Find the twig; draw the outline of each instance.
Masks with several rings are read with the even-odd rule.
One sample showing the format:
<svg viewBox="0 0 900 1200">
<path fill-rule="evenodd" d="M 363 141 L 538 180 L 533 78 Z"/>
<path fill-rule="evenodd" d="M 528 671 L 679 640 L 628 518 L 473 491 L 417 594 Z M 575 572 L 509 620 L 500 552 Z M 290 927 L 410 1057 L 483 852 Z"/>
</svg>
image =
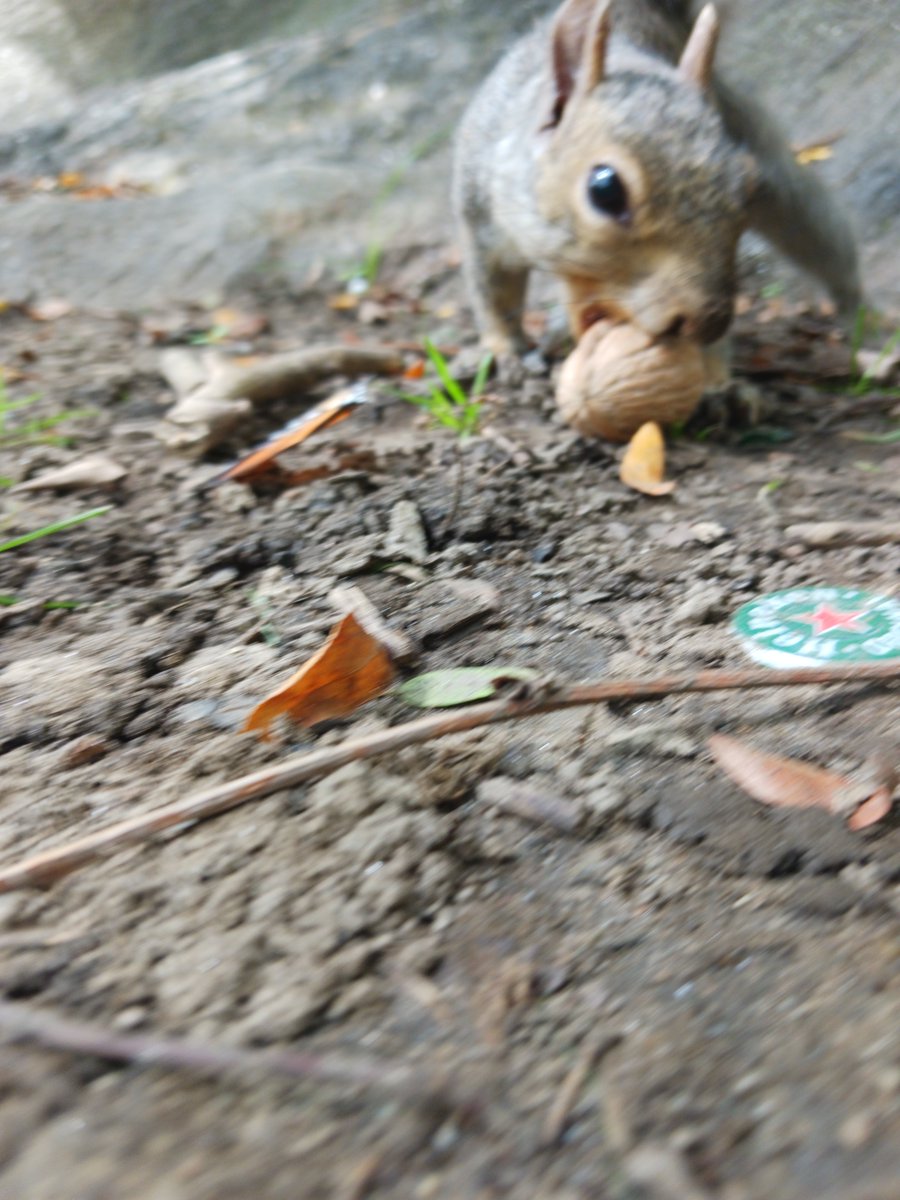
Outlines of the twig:
<svg viewBox="0 0 900 1200">
<path fill-rule="evenodd" d="M 548 1112 L 543 1125 L 542 1142 L 544 1147 L 549 1148 L 557 1144 L 565 1131 L 572 1112 L 589 1074 L 606 1055 L 622 1041 L 622 1035 L 594 1030 L 585 1038 L 577 1059 L 564 1080 Z"/>
<path fill-rule="evenodd" d="M 202 357 L 197 360 L 207 377 L 198 387 L 196 365 L 186 359 L 183 351 L 170 351 L 162 356 L 161 369 L 179 395 L 178 401 L 167 413 L 157 432 L 159 437 L 172 449 L 199 454 L 223 440 L 237 424 L 249 415 L 253 405 L 306 391 L 333 376 L 392 375 L 402 371 L 404 363 L 401 354 L 376 347 L 353 347 L 335 344 L 275 355 L 243 367 L 213 359 L 211 373 L 207 369 L 210 363 Z"/>
<path fill-rule="evenodd" d="M 431 1102 L 446 1111 L 457 1107 L 441 1083 L 408 1067 L 368 1058 L 350 1058 L 338 1055 L 318 1055 L 286 1050 L 256 1051 L 185 1039 L 161 1038 L 151 1035 L 122 1035 L 93 1024 L 73 1020 L 20 1004 L 0 1001 L 0 1033 L 13 1040 L 34 1042 L 41 1046 L 114 1061 L 187 1070 L 215 1076 L 227 1073 L 276 1075 L 353 1085 Z"/>
<path fill-rule="evenodd" d="M 255 403 L 277 399 L 298 391 L 304 391 L 335 375 L 354 377 L 371 374 L 397 374 L 403 370 L 404 362 L 401 354 L 378 347 L 348 346 L 338 343 L 274 355 L 242 366 L 220 361 L 212 376 L 198 388 L 187 385 L 185 391 L 187 395 L 205 388 L 219 400 L 248 399 Z M 174 386 L 178 389 L 182 378 L 173 368 L 174 363 L 181 369 L 179 360 L 171 356 L 163 358 L 163 367 L 169 374 Z"/>
<path fill-rule="evenodd" d="M 800 542 L 812 548 L 825 549 L 853 546 L 861 547 L 900 544 L 900 525 L 896 522 L 864 521 L 828 521 L 824 522 L 805 523 L 788 526 L 784 532 L 787 539 Z"/>
<path fill-rule="evenodd" d="M 885 664 L 803 669 L 781 672 L 765 669 L 703 671 L 697 674 L 569 686 L 534 698 L 492 700 L 450 713 L 440 713 L 350 739 L 338 745 L 314 750 L 112 825 L 87 836 L 29 858 L 0 871 L 0 893 L 31 886 L 45 886 L 117 847 L 146 840 L 157 832 L 214 815 L 309 780 L 319 778 L 351 762 L 370 758 L 416 744 L 500 722 L 609 701 L 638 701 L 678 694 L 810 685 L 881 683 L 900 683 L 900 663 Z"/>
</svg>

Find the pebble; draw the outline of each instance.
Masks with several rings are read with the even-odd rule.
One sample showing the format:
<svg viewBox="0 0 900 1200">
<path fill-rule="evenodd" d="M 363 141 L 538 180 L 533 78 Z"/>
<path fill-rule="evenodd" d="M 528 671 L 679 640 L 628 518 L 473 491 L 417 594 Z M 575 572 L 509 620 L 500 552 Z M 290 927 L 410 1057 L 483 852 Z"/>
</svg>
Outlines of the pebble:
<svg viewBox="0 0 900 1200">
<path fill-rule="evenodd" d="M 723 615 L 726 608 L 722 589 L 715 587 L 703 587 L 689 593 L 681 603 L 674 610 L 673 619 L 677 624 L 687 625 L 712 623 Z"/>
<path fill-rule="evenodd" d="M 60 763 L 63 768 L 70 769 L 91 763 L 100 760 L 110 752 L 110 744 L 104 739 L 96 735 L 86 734 L 67 743 L 60 752 Z"/>
<path fill-rule="evenodd" d="M 533 562 L 540 564 L 548 562 L 557 554 L 559 547 L 558 541 L 548 541 L 538 545 L 531 553 L 531 558 Z"/>
<path fill-rule="evenodd" d="M 728 530 L 718 522 L 712 521 L 701 521 L 690 525 L 690 532 L 693 539 L 705 545 L 713 545 L 730 536 Z"/>
</svg>

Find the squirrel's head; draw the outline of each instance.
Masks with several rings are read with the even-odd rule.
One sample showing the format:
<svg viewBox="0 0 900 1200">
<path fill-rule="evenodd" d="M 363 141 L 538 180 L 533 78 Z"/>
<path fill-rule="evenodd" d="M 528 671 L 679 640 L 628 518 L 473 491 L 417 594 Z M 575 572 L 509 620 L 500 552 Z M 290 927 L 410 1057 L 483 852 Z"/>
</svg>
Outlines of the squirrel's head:
<svg viewBox="0 0 900 1200">
<path fill-rule="evenodd" d="M 604 315 L 628 318 L 653 336 L 683 334 L 708 342 L 723 336 L 732 318 L 736 252 L 755 178 L 751 160 L 730 140 L 709 94 L 719 24 L 714 7 L 708 4 L 700 14 L 676 68 L 646 67 L 641 57 L 609 73 L 605 67 L 612 3 L 595 0 L 567 0 L 555 18 L 552 41 L 554 95 L 538 164 L 538 202 L 541 214 L 557 233 L 554 270 L 574 283 L 573 292 L 591 300 L 585 323 Z"/>
</svg>

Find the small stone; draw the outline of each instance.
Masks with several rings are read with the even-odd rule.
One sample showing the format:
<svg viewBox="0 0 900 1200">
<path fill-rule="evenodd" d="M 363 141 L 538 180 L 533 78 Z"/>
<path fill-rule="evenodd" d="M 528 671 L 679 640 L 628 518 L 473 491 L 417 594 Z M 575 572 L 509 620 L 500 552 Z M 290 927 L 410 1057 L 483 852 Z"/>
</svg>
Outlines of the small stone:
<svg viewBox="0 0 900 1200">
<path fill-rule="evenodd" d="M 384 553 L 390 559 L 398 559 L 420 565 L 424 563 L 428 556 L 427 536 L 418 506 L 410 500 L 400 500 L 391 509 L 388 533 L 385 538 Z"/>
<path fill-rule="evenodd" d="M 131 1005 L 119 1011 L 113 1019 L 114 1028 L 121 1031 L 128 1031 L 138 1028 L 146 1022 L 147 1016 L 147 1009 L 140 1005 Z"/>
<path fill-rule="evenodd" d="M 674 610 L 673 619 L 676 623 L 686 625 L 711 623 L 722 615 L 724 606 L 722 590 L 712 587 L 696 590 L 688 595 Z"/>
<path fill-rule="evenodd" d="M 74 768 L 100 760 L 110 752 L 110 746 L 104 739 L 95 735 L 87 734 L 73 740 L 65 745 L 60 753 L 60 763 L 66 769 Z"/>
<path fill-rule="evenodd" d="M 374 300 L 368 299 L 362 301 L 358 309 L 357 316 L 360 323 L 367 325 L 384 324 L 388 321 L 389 313 L 386 305 Z"/>
<path fill-rule="evenodd" d="M 210 590 L 219 590 L 231 585 L 239 578 L 239 573 L 237 569 L 233 567 L 223 567 L 215 571 L 204 580 L 204 588 Z"/>
<path fill-rule="evenodd" d="M 554 541 L 548 541 L 538 545 L 531 553 L 531 557 L 532 561 L 539 564 L 549 562 L 557 553 L 560 545 Z"/>
<path fill-rule="evenodd" d="M 212 490 L 211 494 L 215 506 L 223 512 L 233 514 L 239 514 L 251 511 L 256 507 L 257 501 L 253 492 L 243 484 L 230 484 L 226 483 Z"/>
<path fill-rule="evenodd" d="M 624 807 L 626 800 L 625 791 L 607 778 L 595 776 L 593 780 L 585 781 L 586 785 L 581 801 L 585 816 L 590 826 L 605 825 L 614 815 Z"/>
<path fill-rule="evenodd" d="M 861 1149 L 870 1139 L 873 1131 L 873 1120 L 869 1114 L 860 1112 L 846 1119 L 839 1128 L 837 1137 L 841 1146 L 849 1150 Z"/>
<path fill-rule="evenodd" d="M 701 521 L 690 525 L 690 532 L 693 539 L 705 545 L 714 545 L 729 536 L 728 530 L 718 522 L 712 521 Z"/>
</svg>

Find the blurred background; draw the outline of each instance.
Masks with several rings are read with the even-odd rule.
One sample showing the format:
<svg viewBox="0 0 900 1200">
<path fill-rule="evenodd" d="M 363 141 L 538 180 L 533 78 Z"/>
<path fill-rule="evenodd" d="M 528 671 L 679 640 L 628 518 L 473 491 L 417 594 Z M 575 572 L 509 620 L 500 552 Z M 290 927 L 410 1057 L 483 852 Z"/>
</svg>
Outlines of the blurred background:
<svg viewBox="0 0 900 1200">
<path fill-rule="evenodd" d="M 139 309 L 177 299 L 213 303 L 237 285 L 304 287 L 306 280 L 355 255 L 373 239 L 398 248 L 447 240 L 450 139 L 456 119 L 478 79 L 511 39 L 549 5 L 531 0 L 492 4 L 477 0 L 254 0 L 5 0 L 0 15 L 0 295 L 9 301 L 58 294 L 80 304 Z M 875 0 L 734 1 L 721 57 L 732 73 L 749 80 L 774 106 L 797 146 L 824 146 L 816 164 L 842 192 L 866 249 L 867 278 L 873 298 L 888 309 L 900 303 L 895 257 L 900 245 L 900 99 L 895 71 L 900 55 L 900 5 Z M 61 176 L 115 189 L 117 203 L 77 204 L 50 183 Z"/>
</svg>

